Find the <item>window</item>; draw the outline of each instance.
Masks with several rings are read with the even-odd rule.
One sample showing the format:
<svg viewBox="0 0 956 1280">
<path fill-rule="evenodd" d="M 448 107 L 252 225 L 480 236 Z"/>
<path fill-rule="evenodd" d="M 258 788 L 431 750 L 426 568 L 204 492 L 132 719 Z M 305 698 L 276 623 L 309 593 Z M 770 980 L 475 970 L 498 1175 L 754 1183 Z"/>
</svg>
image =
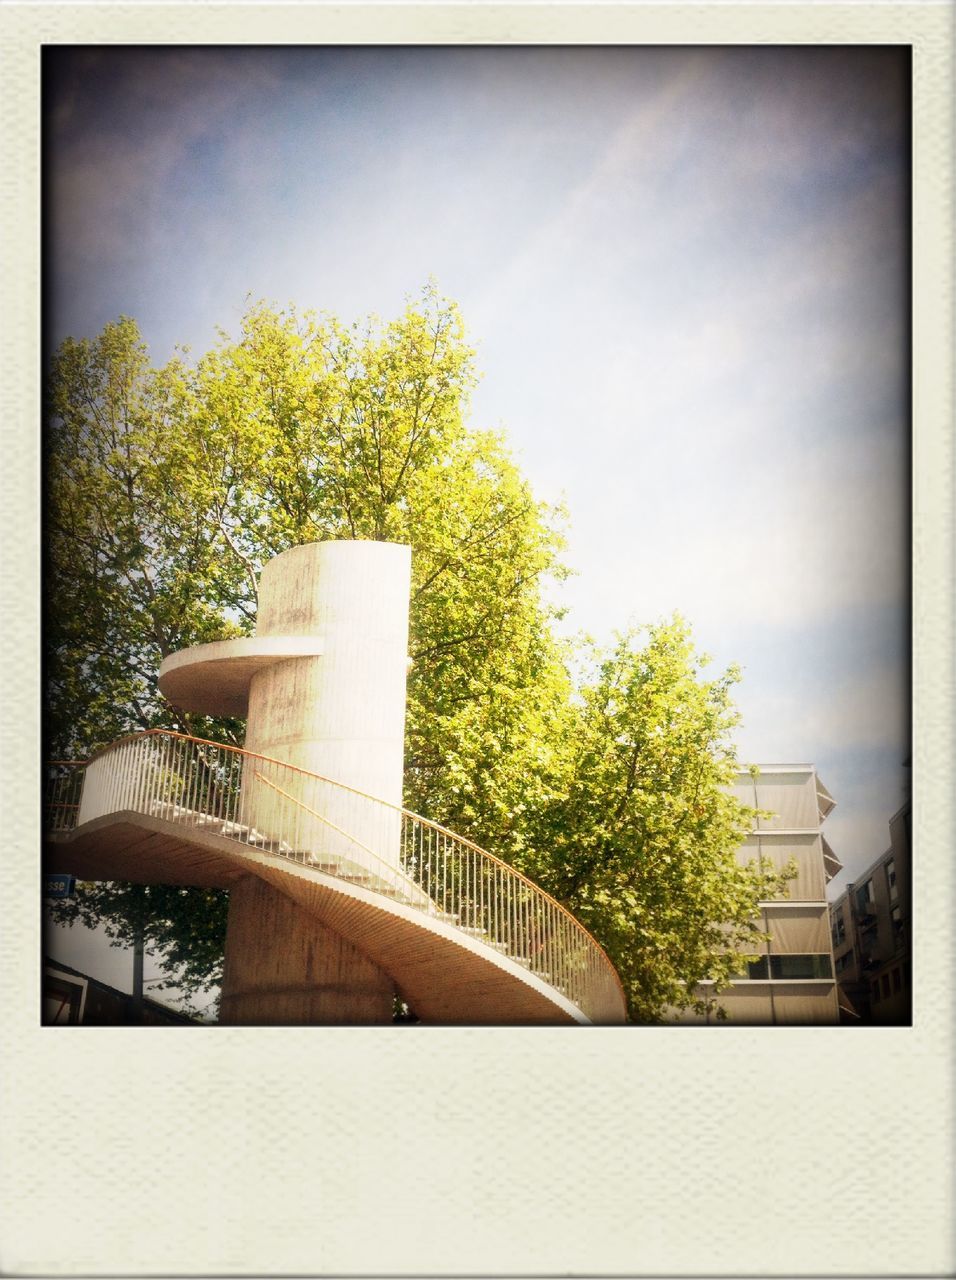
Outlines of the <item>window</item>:
<svg viewBox="0 0 956 1280">
<path fill-rule="evenodd" d="M 895 864 L 895 860 L 891 858 L 885 865 L 889 896 L 891 901 L 897 900 L 898 895 L 898 891 Z"/>
<path fill-rule="evenodd" d="M 894 942 L 900 944 L 903 939 L 903 924 L 901 908 L 898 904 L 894 904 L 891 908 L 891 920 L 893 932 Z"/>
<path fill-rule="evenodd" d="M 880 999 L 880 985 L 878 981 L 874 981 L 871 985 L 871 998 L 874 1003 L 878 1003 Z"/>
<path fill-rule="evenodd" d="M 766 956 L 758 958 L 756 961 L 750 962 L 747 966 L 746 971 L 742 971 L 734 975 L 734 980 L 756 980 L 767 979 L 768 975 L 768 961 Z"/>
<path fill-rule="evenodd" d="M 853 952 L 851 950 L 838 957 L 835 962 L 835 969 L 836 973 L 842 973 L 851 965 L 853 958 Z"/>
<path fill-rule="evenodd" d="M 892 972 L 893 993 L 897 993 L 901 991 L 901 976 L 899 968 L 895 968 Z"/>
<path fill-rule="evenodd" d="M 832 978 L 831 960 L 828 954 L 809 954 L 807 955 L 776 955 L 770 957 L 770 977 L 779 980 L 810 979 Z"/>
<path fill-rule="evenodd" d="M 844 919 L 842 909 L 839 909 L 834 916 L 833 929 L 833 937 L 834 945 L 836 946 L 845 941 L 846 932 Z"/>
<path fill-rule="evenodd" d="M 881 980 L 882 998 L 888 998 L 890 993 L 890 979 L 888 974 L 883 974 Z"/>
<path fill-rule="evenodd" d="M 869 911 L 874 898 L 873 891 L 872 880 L 869 880 L 856 891 L 856 902 L 857 908 L 860 912 L 865 913 Z"/>
</svg>

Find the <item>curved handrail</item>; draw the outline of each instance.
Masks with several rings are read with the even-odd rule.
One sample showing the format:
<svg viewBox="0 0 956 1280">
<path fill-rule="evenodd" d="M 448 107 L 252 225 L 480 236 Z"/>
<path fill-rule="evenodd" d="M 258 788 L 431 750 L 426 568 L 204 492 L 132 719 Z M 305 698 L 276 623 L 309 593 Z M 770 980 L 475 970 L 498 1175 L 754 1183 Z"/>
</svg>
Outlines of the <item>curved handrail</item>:
<svg viewBox="0 0 956 1280">
<path fill-rule="evenodd" d="M 445 922 L 512 959 L 560 991 L 594 1022 L 621 1021 L 625 1002 L 619 976 L 601 946 L 569 910 L 517 870 L 477 844 L 420 815 L 314 772 L 241 748 L 167 730 L 152 729 L 125 737 L 95 752 L 83 766 L 83 793 L 74 814 L 77 825 L 107 813 L 128 809 L 198 827 L 360 885 Z M 53 829 L 64 830 L 69 824 L 61 820 Z"/>
</svg>

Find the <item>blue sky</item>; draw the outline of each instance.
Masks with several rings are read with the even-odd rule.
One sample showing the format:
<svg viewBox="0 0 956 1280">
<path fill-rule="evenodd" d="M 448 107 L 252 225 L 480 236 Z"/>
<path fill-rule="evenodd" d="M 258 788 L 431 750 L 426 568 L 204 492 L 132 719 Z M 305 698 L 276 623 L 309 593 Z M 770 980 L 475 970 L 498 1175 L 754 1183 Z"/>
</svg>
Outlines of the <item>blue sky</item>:
<svg viewBox="0 0 956 1280">
<path fill-rule="evenodd" d="M 206 350 L 219 326 L 235 333 L 247 296 L 334 312 L 344 319 L 395 314 L 429 277 L 460 304 L 483 373 L 471 420 L 503 429 L 539 497 L 567 502 L 573 579 L 561 590 L 570 626 L 606 638 L 613 629 L 683 611 L 715 662 L 742 665 L 740 753 L 746 760 L 815 762 L 838 803 L 826 829 L 851 878 L 882 852 L 908 780 L 908 600 L 907 105 L 903 57 L 887 49 L 450 48 L 121 49 L 56 50 L 47 63 L 48 338 L 91 336 L 121 313 L 136 317 L 158 363 L 179 343 Z"/>
</svg>

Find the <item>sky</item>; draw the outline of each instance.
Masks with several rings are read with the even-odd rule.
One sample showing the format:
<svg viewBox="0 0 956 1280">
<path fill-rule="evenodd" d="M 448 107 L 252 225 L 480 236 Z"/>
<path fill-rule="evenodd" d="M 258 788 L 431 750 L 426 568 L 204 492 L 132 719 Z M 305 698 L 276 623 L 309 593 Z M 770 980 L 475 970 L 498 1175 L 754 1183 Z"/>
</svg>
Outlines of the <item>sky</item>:
<svg viewBox="0 0 956 1280">
<path fill-rule="evenodd" d="M 235 335 L 248 298 L 332 312 L 344 320 L 397 315 L 429 279 L 459 304 L 483 376 L 470 410 L 473 425 L 503 430 L 538 498 L 565 502 L 569 515 L 564 629 L 608 639 L 615 630 L 683 613 L 715 667 L 740 664 L 738 755 L 749 762 L 813 762 L 838 803 L 824 829 L 845 870 L 830 887 L 837 892 L 889 846 L 887 824 L 909 792 L 909 641 L 908 66 L 899 50 L 849 47 L 683 48 L 131 48 L 47 48 L 44 67 L 46 343 L 94 335 L 121 314 L 135 317 L 158 364 L 182 344 L 201 354 L 223 329 Z"/>
</svg>

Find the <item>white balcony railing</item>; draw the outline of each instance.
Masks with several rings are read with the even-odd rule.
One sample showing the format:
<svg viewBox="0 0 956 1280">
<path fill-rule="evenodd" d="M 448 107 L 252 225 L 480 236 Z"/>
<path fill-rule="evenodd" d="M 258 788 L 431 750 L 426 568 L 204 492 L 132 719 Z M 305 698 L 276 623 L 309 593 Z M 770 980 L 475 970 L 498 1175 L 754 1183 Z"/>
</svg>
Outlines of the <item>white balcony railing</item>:
<svg viewBox="0 0 956 1280">
<path fill-rule="evenodd" d="M 514 961 L 562 993 L 593 1022 L 622 1021 L 625 1000 L 617 973 L 600 945 L 563 906 L 513 868 L 466 839 L 415 814 L 331 780 L 261 755 L 158 729 L 123 739 L 100 751 L 85 766 L 52 765 L 47 814 L 47 829 L 61 832 L 108 814 L 131 811 L 210 833 L 353 883 L 446 923 Z"/>
</svg>

